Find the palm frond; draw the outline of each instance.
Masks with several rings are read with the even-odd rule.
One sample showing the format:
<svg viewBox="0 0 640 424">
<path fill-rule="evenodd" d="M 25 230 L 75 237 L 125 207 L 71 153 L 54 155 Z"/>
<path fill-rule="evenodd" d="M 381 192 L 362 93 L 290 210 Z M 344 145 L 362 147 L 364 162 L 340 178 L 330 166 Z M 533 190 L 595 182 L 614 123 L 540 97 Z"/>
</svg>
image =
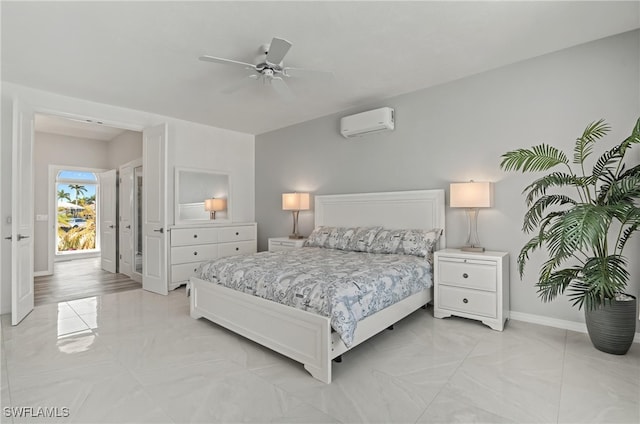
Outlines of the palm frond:
<svg viewBox="0 0 640 424">
<path fill-rule="evenodd" d="M 610 169 L 613 169 L 618 162 L 622 159 L 622 155 L 620 151 L 620 146 L 616 146 L 603 153 L 598 159 L 594 165 L 592 172 L 593 176 L 598 178 L 605 172 Z"/>
<path fill-rule="evenodd" d="M 601 190 L 598 196 L 598 203 L 604 205 L 613 205 L 618 204 L 633 203 L 636 199 L 640 198 L 640 173 L 635 173 L 633 174 L 629 174 L 625 177 L 612 180 L 607 179 L 606 183 L 601 188 Z"/>
<path fill-rule="evenodd" d="M 573 281 L 579 277 L 582 268 L 577 266 L 576 267 L 566 268 L 550 274 L 547 279 L 539 280 L 536 285 L 538 288 L 537 292 L 540 298 L 545 302 L 549 302 L 555 299 L 558 295 L 563 294 Z"/>
<path fill-rule="evenodd" d="M 624 229 L 622 231 L 618 241 L 617 248 L 620 252 L 623 250 L 627 242 L 630 238 L 640 227 L 640 208 L 633 205 L 629 205 L 629 209 L 626 216 L 621 221 Z M 625 229 L 624 226 L 628 226 Z"/>
<path fill-rule="evenodd" d="M 609 226 L 611 222 L 611 217 L 607 208 L 589 204 L 578 204 L 554 221 L 546 230 L 546 237 L 545 244 L 551 257 L 558 263 L 570 257 L 577 257 L 576 253 L 582 253 L 588 256 L 590 252 L 603 246 Z"/>
<path fill-rule="evenodd" d="M 526 233 L 529 233 L 538 227 L 545 211 L 550 207 L 556 205 L 561 206 L 567 204 L 576 205 L 576 201 L 565 195 L 554 194 L 556 195 L 545 195 L 538 198 L 525 214 L 522 230 Z"/>
<path fill-rule="evenodd" d="M 630 136 L 623 141 L 620 145 L 621 155 L 622 153 L 623 157 L 629 147 L 630 148 L 632 144 L 636 144 L 640 143 L 640 117 L 636 123 L 634 127 Z"/>
<path fill-rule="evenodd" d="M 575 143 L 573 164 L 577 164 L 582 165 L 587 157 L 592 153 L 594 143 L 605 135 L 611 128 L 602 118 L 599 121 L 593 122 L 586 127 L 581 137 L 577 138 Z"/>
<path fill-rule="evenodd" d="M 529 259 L 530 253 L 541 247 L 544 240 L 544 234 L 540 233 L 539 236 L 534 237 L 527 242 L 520 251 L 517 261 L 520 278 L 522 278 L 524 274 L 524 270 L 526 263 Z"/>
<path fill-rule="evenodd" d="M 622 257 L 618 255 L 610 255 L 603 257 L 594 257 L 585 263 L 581 271 L 580 279 L 572 284 L 570 298 L 579 309 L 583 306 L 590 309 L 602 304 L 605 299 L 610 299 L 614 298 L 616 293 L 621 292 L 626 286 L 629 277 L 629 273 L 626 269 L 626 260 Z"/>
<path fill-rule="evenodd" d="M 535 198 L 539 196 L 545 195 L 548 189 L 554 187 L 559 187 L 574 186 L 583 187 L 590 184 L 590 180 L 582 177 L 577 177 L 573 175 L 561 172 L 553 172 L 536 180 L 524 189 L 522 193 L 526 193 L 526 203 L 528 207 L 533 203 Z"/>
<path fill-rule="evenodd" d="M 559 164 L 564 164 L 568 165 L 568 160 L 565 154 L 557 148 L 545 144 L 541 144 L 530 149 L 519 149 L 508 152 L 502 156 L 503 159 L 500 165 L 501 168 L 507 171 L 514 170 L 520 170 L 523 172 L 534 172 L 547 170 Z"/>
</svg>

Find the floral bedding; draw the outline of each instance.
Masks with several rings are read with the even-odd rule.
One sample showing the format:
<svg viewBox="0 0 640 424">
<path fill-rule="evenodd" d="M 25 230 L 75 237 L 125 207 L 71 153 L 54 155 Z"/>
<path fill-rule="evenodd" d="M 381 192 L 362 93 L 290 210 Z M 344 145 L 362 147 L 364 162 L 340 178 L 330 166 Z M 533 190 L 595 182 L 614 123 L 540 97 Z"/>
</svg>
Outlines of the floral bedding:
<svg viewBox="0 0 640 424">
<path fill-rule="evenodd" d="M 272 252 L 263 252 L 252 255 L 226 257 L 205 263 L 198 269 L 198 277 L 249 294 L 324 316 L 329 317 L 332 328 L 338 333 L 347 347 L 351 347 L 358 321 L 407 297 L 432 286 L 432 269 L 430 263 L 423 257 L 395 254 L 378 254 L 311 247 L 306 247 L 295 250 Z"/>
</svg>

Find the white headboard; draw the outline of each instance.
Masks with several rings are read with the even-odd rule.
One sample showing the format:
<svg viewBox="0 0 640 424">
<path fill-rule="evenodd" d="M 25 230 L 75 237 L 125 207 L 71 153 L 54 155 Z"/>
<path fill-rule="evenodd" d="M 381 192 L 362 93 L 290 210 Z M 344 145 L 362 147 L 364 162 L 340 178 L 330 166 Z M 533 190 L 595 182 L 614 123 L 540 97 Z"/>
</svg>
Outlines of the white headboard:
<svg viewBox="0 0 640 424">
<path fill-rule="evenodd" d="M 445 213 L 444 189 L 426 190 L 330 195 L 315 195 L 315 225 L 352 227 L 361 226 L 381 226 L 391 229 L 428 229 L 439 228 L 444 230 L 439 243 L 439 248 L 446 248 Z"/>
</svg>

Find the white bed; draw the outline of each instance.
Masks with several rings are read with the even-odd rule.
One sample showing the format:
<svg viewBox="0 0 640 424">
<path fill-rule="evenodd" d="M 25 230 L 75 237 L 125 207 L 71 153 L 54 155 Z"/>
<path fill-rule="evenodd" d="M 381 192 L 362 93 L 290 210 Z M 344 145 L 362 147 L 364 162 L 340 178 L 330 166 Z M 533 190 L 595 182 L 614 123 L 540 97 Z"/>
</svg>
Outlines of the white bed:
<svg viewBox="0 0 640 424">
<path fill-rule="evenodd" d="M 392 325 L 432 300 L 432 289 L 423 290 L 358 322 L 352 346 L 348 349 L 336 333 L 331 333 L 330 318 L 304 311 L 230 289 L 192 276 L 190 283 L 191 293 L 190 302 L 191 316 L 196 319 L 203 317 L 260 344 L 303 364 L 305 369 L 315 378 L 326 383 L 331 383 L 331 360 Z M 445 229 L 444 189 L 431 190 L 315 196 L 315 225 L 351 227 L 362 226 L 381 226 L 394 229 Z M 447 246 L 444 231 L 439 242 L 439 249 Z"/>
</svg>

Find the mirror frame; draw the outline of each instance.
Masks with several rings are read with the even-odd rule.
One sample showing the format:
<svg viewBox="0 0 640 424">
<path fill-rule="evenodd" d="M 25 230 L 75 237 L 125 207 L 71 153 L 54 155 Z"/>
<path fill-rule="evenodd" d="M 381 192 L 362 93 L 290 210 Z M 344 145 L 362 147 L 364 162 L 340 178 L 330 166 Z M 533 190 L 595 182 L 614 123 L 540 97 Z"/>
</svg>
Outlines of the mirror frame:
<svg viewBox="0 0 640 424">
<path fill-rule="evenodd" d="M 174 170 L 174 219 L 175 225 L 201 224 L 227 224 L 232 222 L 231 176 L 228 172 L 219 171 L 215 170 L 184 167 L 180 167 L 176 166 Z M 227 193 L 226 199 L 227 201 L 226 218 L 216 218 L 214 221 L 208 218 L 196 219 L 185 219 L 180 216 L 180 204 L 179 202 L 181 190 L 180 184 L 181 180 L 180 174 L 185 172 L 192 173 L 200 173 L 204 175 L 219 176 L 223 176 L 227 178 L 227 185 L 226 189 Z M 204 199 L 202 199 L 203 206 L 204 208 Z"/>
</svg>

